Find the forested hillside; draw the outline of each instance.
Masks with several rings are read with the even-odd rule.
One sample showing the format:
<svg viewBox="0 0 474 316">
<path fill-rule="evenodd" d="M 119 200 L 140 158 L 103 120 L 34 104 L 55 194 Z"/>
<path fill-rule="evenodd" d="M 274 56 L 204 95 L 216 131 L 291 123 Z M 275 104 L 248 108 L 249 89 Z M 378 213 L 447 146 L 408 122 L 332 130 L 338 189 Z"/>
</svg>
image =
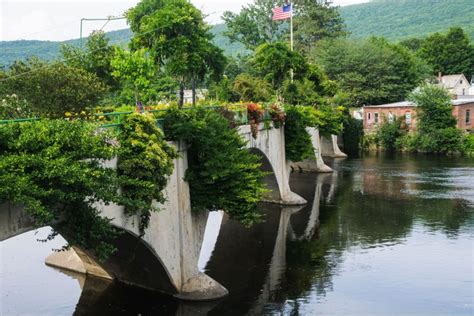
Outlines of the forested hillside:
<svg viewBox="0 0 474 316">
<path fill-rule="evenodd" d="M 372 35 L 383 36 L 392 41 L 415 37 L 422 37 L 435 32 L 445 32 L 452 26 L 461 26 L 474 41 L 474 0 L 375 0 L 369 3 L 340 7 L 341 14 L 345 21 L 348 30 L 353 38 L 364 38 Z M 53 59 L 58 56 L 61 43 L 78 44 L 79 39 L 62 42 L 42 41 L 33 41 L 29 40 L 0 42 L 0 65 L 8 65 L 18 59 L 24 59 L 33 55 L 46 59 Z M 240 43 L 230 43 L 229 39 L 223 35 L 226 28 L 224 24 L 213 25 L 211 32 L 215 35 L 214 42 L 223 49 L 226 55 L 236 55 L 245 51 Z M 125 45 L 131 37 L 130 29 L 108 32 L 111 43 Z"/>
<path fill-rule="evenodd" d="M 30 40 L 8 41 L 0 41 L 0 65 L 9 65 L 16 60 L 23 60 L 31 56 L 37 56 L 43 59 L 50 60 L 58 57 L 59 55 L 61 44 L 77 45 L 81 44 L 79 39 L 75 39 L 62 42 L 58 41 L 44 41 Z M 212 26 L 211 33 L 215 36 L 214 41 L 216 45 L 222 48 L 227 56 L 234 56 L 245 51 L 243 47 L 240 43 L 230 43 L 229 39 L 223 35 L 223 33 L 227 27 L 223 24 L 222 24 Z M 122 30 L 107 32 L 107 36 L 110 40 L 110 44 L 119 45 L 126 45 L 129 41 L 132 35 L 131 31 L 127 29 Z"/>
<path fill-rule="evenodd" d="M 390 40 L 397 40 L 415 37 L 422 37 L 435 32 L 443 32 L 452 26 L 460 26 L 468 33 L 471 39 L 474 39 L 474 0 L 375 0 L 369 3 L 340 7 L 341 14 L 344 19 L 348 29 L 354 38 L 362 38 L 374 35 L 383 36 Z"/>
</svg>

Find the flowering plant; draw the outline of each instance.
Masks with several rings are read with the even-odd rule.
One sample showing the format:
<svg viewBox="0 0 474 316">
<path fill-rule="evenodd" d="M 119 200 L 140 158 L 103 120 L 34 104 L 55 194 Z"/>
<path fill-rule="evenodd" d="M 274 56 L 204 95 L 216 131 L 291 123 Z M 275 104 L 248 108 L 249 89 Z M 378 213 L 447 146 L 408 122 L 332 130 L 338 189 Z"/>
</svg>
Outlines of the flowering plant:
<svg viewBox="0 0 474 316">
<path fill-rule="evenodd" d="M 268 112 L 275 128 L 280 128 L 285 121 L 286 116 L 284 111 L 278 104 L 274 103 L 275 104 L 271 104 L 268 108 Z"/>
<path fill-rule="evenodd" d="M 253 138 L 257 138 L 258 132 L 258 127 L 259 123 L 263 120 L 264 115 L 264 111 L 260 104 L 253 103 L 249 103 L 247 106 L 247 112 L 248 120 L 250 125 Z"/>
</svg>

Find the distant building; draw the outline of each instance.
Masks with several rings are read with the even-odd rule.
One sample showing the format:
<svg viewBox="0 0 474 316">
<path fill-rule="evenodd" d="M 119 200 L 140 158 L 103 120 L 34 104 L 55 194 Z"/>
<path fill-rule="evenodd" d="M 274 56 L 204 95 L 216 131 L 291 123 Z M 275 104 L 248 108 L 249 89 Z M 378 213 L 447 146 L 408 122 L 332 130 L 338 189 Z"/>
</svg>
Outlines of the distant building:
<svg viewBox="0 0 474 316">
<path fill-rule="evenodd" d="M 196 89 L 196 101 L 203 100 L 205 99 L 208 93 L 208 90 L 206 89 Z M 183 97 L 184 104 L 188 104 L 192 103 L 192 90 L 190 89 L 188 90 L 184 90 L 184 99 Z M 179 99 L 179 91 L 177 94 L 177 98 Z"/>
<path fill-rule="evenodd" d="M 350 115 L 354 118 L 358 120 L 363 120 L 363 108 L 361 107 L 357 108 L 349 108 Z"/>
<path fill-rule="evenodd" d="M 416 110 L 416 104 L 409 101 L 403 101 L 401 102 L 378 105 L 367 106 L 363 107 L 363 122 L 364 130 L 368 133 L 376 131 L 384 121 L 392 122 L 401 117 L 404 125 L 410 130 L 415 130 L 417 125 Z M 474 96 L 470 97 L 472 98 L 464 97 L 452 100 L 453 107 L 452 112 L 457 121 L 457 128 L 461 129 L 468 132 L 474 132 Z"/>
<path fill-rule="evenodd" d="M 403 117 L 403 121 L 410 130 L 416 129 L 416 122 L 415 111 L 416 105 L 409 101 L 402 101 L 388 104 L 365 106 L 363 108 L 363 113 L 364 121 L 363 123 L 365 131 L 370 132 L 376 130 L 383 122 L 387 121 L 392 122 L 399 118 L 399 117 Z"/>
<path fill-rule="evenodd" d="M 474 74 L 471 79 L 471 83 L 469 91 L 469 95 L 474 96 Z"/>
<path fill-rule="evenodd" d="M 448 75 L 442 76 L 440 72 L 438 77 L 438 81 L 439 85 L 447 89 L 452 95 L 457 96 L 474 95 L 474 90 L 471 94 L 471 84 L 466 78 L 463 74 Z"/>
</svg>

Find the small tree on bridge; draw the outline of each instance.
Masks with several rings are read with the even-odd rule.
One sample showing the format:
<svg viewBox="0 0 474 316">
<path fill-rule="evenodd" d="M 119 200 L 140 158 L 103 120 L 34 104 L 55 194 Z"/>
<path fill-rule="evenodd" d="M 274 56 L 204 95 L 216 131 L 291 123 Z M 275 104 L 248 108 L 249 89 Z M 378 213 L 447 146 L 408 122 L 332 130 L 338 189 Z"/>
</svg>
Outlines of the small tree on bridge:
<svg viewBox="0 0 474 316">
<path fill-rule="evenodd" d="M 184 0 L 143 0 L 127 12 L 127 18 L 135 35 L 132 39 L 131 49 L 147 48 L 154 53 L 155 62 L 158 67 L 163 67 L 180 83 L 180 104 L 183 105 L 184 87 L 187 82 L 191 82 L 193 86 L 193 100 L 195 100 L 195 94 L 194 90 L 196 81 L 202 81 L 207 73 L 218 77 L 222 74 L 225 64 L 225 59 L 221 50 L 212 43 L 212 35 L 203 19 L 202 13 L 189 2 Z"/>
</svg>

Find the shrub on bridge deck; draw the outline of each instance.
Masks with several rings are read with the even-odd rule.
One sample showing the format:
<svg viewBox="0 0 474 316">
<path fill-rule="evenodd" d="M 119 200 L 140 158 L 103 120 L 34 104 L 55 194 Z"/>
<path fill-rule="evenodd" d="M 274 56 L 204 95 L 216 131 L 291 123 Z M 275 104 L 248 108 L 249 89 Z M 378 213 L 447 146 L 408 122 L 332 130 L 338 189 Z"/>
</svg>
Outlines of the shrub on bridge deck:
<svg viewBox="0 0 474 316">
<path fill-rule="evenodd" d="M 116 234 L 115 229 L 109 225 L 109 220 L 100 217 L 94 203 L 98 201 L 113 202 L 118 200 L 115 173 L 101 166 L 100 160 L 112 158 L 118 152 L 111 141 L 111 134 L 102 130 L 97 131 L 97 125 L 80 121 L 46 120 L 37 122 L 0 125 L 0 202 L 8 201 L 25 206 L 26 211 L 32 216 L 38 226 L 50 225 L 61 218 L 61 231 L 67 233 L 68 243 L 94 250 L 103 259 L 115 249 L 109 244 Z M 52 237 L 56 234 L 53 230 Z"/>
<path fill-rule="evenodd" d="M 285 109 L 286 113 L 285 130 L 285 143 L 286 157 L 287 159 L 295 162 L 310 158 L 314 156 L 314 150 L 310 134 L 306 131 L 306 127 L 314 127 L 320 125 L 320 122 L 318 117 L 318 113 L 313 107 L 299 106 L 287 106 Z"/>
<path fill-rule="evenodd" d="M 45 120 L 28 123 L 0 125 L 0 203 L 8 201 L 24 206 L 27 212 L 31 214 L 38 226 L 53 225 L 57 220 L 61 220 L 60 226 L 54 225 L 66 234 L 69 244 L 93 250 L 99 258 L 105 259 L 115 250 L 111 243 L 118 231 L 111 226 L 108 219 L 101 218 L 95 203 L 100 201 L 107 204 L 112 202 L 124 205 L 128 214 L 139 214 L 141 218 L 139 229 L 142 234 L 148 223 L 153 199 L 164 203 L 164 198 L 162 192 L 173 169 L 173 160 L 177 155 L 175 150 L 167 144 L 161 131 L 152 117 L 140 114 L 132 114 L 125 119 L 120 135 L 100 129 L 98 125 L 83 121 Z M 103 166 L 101 162 L 119 155 L 118 171 Z M 58 233 L 53 230 L 50 239 Z"/>
<path fill-rule="evenodd" d="M 193 210 L 199 211 L 204 210 L 223 210 L 231 216 L 246 225 L 250 225 L 260 218 L 257 208 L 257 204 L 261 199 L 265 190 L 264 185 L 261 181 L 265 173 L 260 170 L 261 163 L 259 157 L 251 153 L 247 150 L 245 142 L 239 135 L 237 130 L 229 126 L 229 122 L 217 112 L 198 107 L 187 110 L 173 108 L 165 115 L 164 128 L 166 136 L 172 140 L 184 140 L 188 145 L 188 157 L 189 167 L 186 173 L 186 180 L 189 182 L 192 206 Z"/>
<path fill-rule="evenodd" d="M 122 191 L 121 200 L 121 204 L 125 206 L 125 210 L 127 214 L 138 214 L 140 218 L 139 228 L 141 236 L 148 225 L 151 211 L 158 211 L 152 204 L 152 201 L 155 200 L 160 203 L 165 203 L 165 198 L 162 192 L 167 184 L 168 177 L 172 174 L 174 165 L 173 159 L 177 157 L 176 150 L 165 142 L 163 132 L 156 126 L 156 121 L 151 114 L 141 114 L 135 113 L 126 117 L 119 135 L 120 144 L 118 168 L 119 180 Z"/>
</svg>

